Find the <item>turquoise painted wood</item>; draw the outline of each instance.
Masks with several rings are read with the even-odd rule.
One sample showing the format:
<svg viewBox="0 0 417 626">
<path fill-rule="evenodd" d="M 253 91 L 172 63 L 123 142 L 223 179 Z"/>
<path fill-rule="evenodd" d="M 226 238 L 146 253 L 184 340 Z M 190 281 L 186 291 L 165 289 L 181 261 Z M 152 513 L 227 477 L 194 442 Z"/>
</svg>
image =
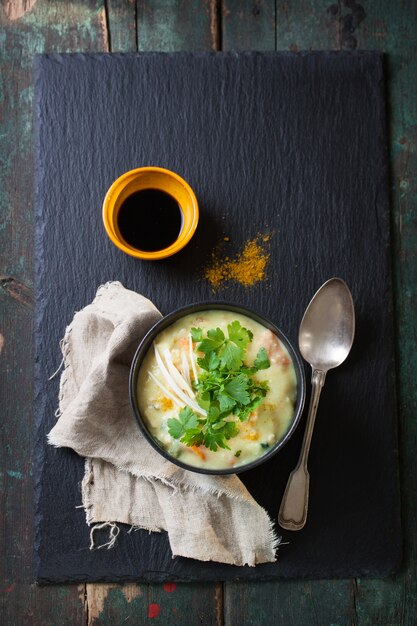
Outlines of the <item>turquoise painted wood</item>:
<svg viewBox="0 0 417 626">
<path fill-rule="evenodd" d="M 136 16 L 136 4 L 135 0 L 108 0 L 106 4 L 106 31 L 109 51 L 114 52 L 132 52 L 137 51 L 137 38 L 138 34 Z"/>
<path fill-rule="evenodd" d="M 221 48 L 224 50 L 247 50 L 266 51 L 275 49 L 276 37 L 276 16 L 277 10 L 275 2 L 270 0 L 250 0 L 234 1 L 226 0 L 222 3 L 221 26 Z"/>
<path fill-rule="evenodd" d="M 86 0 L 80 3 L 61 0 L 4 0 L 0 9 L 0 157 L 0 399 L 2 408 L 0 489 L 1 493 L 0 574 L 1 623 L 8 624 L 149 624 L 151 619 L 162 625 L 224 624 L 228 626 L 329 624 L 371 626 L 412 626 L 417 613 L 416 528 L 416 504 L 417 477 L 415 455 L 417 436 L 415 383 L 417 331 L 416 302 L 417 278 L 416 246 L 417 242 L 417 92 L 414 85 L 417 72 L 417 50 L 415 43 L 417 24 L 417 6 L 414 0 L 369 2 L 296 1 L 283 3 L 266 0 L 178 0 Z M 399 393 L 400 449 L 405 558 L 401 573 L 391 579 L 212 585 L 88 585 L 41 588 L 32 585 L 30 558 L 32 511 L 31 449 L 33 280 L 32 211 L 33 152 L 32 137 L 33 85 L 31 67 L 34 54 L 46 51 L 217 50 L 245 49 L 266 50 L 349 49 L 383 49 L 387 54 L 391 179 L 392 227 Z"/>
<path fill-rule="evenodd" d="M 101 22 L 105 7 L 95 2 L 65 6 L 61 3 L 30 2 L 3 2 L 0 11 L 1 89 L 0 102 L 0 152 L 1 156 L 0 179 L 0 328 L 2 349 L 0 357 L 1 439 L 1 486 L 0 583 L 1 622 L 5 624 L 35 623 L 70 624 L 85 622 L 84 590 L 68 586 L 48 590 L 40 589 L 32 584 L 31 560 L 32 542 L 32 510 L 33 490 L 31 461 L 32 437 L 32 388 L 33 252 L 33 172 L 32 115 L 33 91 L 32 66 L 34 54 L 47 50 L 80 50 L 89 45 L 104 50 Z"/>
<path fill-rule="evenodd" d="M 217 36 L 218 31 L 216 2 L 200 0 L 137 0 L 137 38 L 139 51 L 165 51 L 163 52 L 190 50 L 216 50 L 218 45 Z"/>
<path fill-rule="evenodd" d="M 415 625 L 417 612 L 417 573 L 416 560 L 417 478 L 415 454 L 417 438 L 417 399 L 414 373 L 417 366 L 417 309 L 416 305 L 417 285 L 417 266 L 416 259 L 417 237 L 417 125 L 417 91 L 414 86 L 417 69 L 416 29 L 417 19 L 417 4 L 411 1 L 395 5 L 387 0 L 364 4 L 366 17 L 353 34 L 359 48 L 370 49 L 380 48 L 386 52 L 386 64 L 388 75 L 387 94 L 389 106 L 389 154 L 391 167 L 392 245 L 395 288 L 395 308 L 397 324 L 397 353 L 401 483 L 402 489 L 402 511 L 404 546 L 404 563 L 401 573 L 394 578 L 384 581 L 357 581 L 356 596 L 356 607 L 359 624 L 367 626 L 377 623 Z M 349 13 L 345 8 L 338 18 L 342 21 Z"/>
</svg>

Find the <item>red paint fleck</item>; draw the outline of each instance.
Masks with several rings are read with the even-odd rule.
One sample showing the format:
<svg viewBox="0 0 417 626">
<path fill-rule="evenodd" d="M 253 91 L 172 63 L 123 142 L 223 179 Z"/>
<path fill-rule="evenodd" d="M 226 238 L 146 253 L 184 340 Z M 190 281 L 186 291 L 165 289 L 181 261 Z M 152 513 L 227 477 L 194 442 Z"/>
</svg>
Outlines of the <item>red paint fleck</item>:
<svg viewBox="0 0 417 626">
<path fill-rule="evenodd" d="M 160 612 L 160 608 L 159 604 L 155 603 L 151 603 L 148 607 L 148 618 L 156 618 L 159 616 Z"/>
<path fill-rule="evenodd" d="M 5 588 L 4 591 L 5 593 L 9 593 L 13 591 L 15 589 L 16 585 L 16 583 L 12 583 L 9 587 Z"/>
<path fill-rule="evenodd" d="M 402 137 L 399 139 L 399 143 L 402 145 L 403 145 L 407 142 L 407 138 L 406 137 Z"/>
<path fill-rule="evenodd" d="M 165 582 L 163 585 L 163 587 L 164 591 L 170 593 L 176 590 L 177 585 L 176 584 L 176 583 Z"/>
</svg>

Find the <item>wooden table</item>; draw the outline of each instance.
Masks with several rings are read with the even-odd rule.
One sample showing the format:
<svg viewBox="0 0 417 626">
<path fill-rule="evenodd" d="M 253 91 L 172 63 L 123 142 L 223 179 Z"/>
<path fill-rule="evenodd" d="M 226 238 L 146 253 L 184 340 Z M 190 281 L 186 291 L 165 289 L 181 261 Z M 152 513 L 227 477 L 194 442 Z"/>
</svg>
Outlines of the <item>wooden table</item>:
<svg viewBox="0 0 417 626">
<path fill-rule="evenodd" d="M 2 0 L 0 11 L 1 78 L 0 83 L 0 192 L 1 210 L 0 233 L 0 360 L 2 457 L 1 472 L 0 595 L 2 607 L 1 625 L 147 624 L 151 618 L 166 626 L 211 624 L 232 626 L 271 625 L 415 625 L 417 618 L 416 536 L 417 440 L 415 373 L 417 366 L 417 258 L 416 254 L 417 166 L 417 4 L 414 0 L 366 2 L 360 4 L 353 0 L 343 2 L 246 0 Z M 33 584 L 31 568 L 32 536 L 32 438 L 33 219 L 33 88 L 32 63 L 34 54 L 45 52 L 107 51 L 111 52 L 244 49 L 265 50 L 355 49 L 382 49 L 387 53 L 393 252 L 397 346 L 400 453 L 405 560 L 400 574 L 385 580 L 333 580 L 301 582 L 153 585 L 65 585 L 43 588 Z"/>
</svg>

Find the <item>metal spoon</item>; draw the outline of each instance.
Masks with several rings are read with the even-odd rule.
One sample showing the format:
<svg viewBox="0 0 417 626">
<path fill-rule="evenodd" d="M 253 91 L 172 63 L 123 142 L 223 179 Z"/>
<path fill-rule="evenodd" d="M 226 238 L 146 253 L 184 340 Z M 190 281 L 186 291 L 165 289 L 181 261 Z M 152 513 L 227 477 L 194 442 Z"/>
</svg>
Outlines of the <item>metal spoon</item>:
<svg viewBox="0 0 417 626">
<path fill-rule="evenodd" d="M 281 504 L 278 516 L 280 526 L 289 530 L 300 530 L 306 524 L 309 492 L 309 476 L 307 465 L 309 451 L 320 394 L 325 381 L 327 371 L 340 365 L 348 356 L 353 342 L 355 326 L 355 316 L 352 296 L 345 282 L 339 278 L 332 278 L 323 284 L 311 300 L 302 319 L 299 332 L 299 348 L 302 355 L 312 368 L 312 390 L 308 415 L 300 456 L 297 466 L 290 474 Z"/>
</svg>

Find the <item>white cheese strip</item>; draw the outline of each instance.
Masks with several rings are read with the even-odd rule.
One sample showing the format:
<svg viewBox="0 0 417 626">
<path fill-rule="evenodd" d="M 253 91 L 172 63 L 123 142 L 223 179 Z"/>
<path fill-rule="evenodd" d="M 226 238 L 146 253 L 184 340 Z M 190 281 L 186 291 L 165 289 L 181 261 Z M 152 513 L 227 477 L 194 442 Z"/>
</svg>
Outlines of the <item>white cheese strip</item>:
<svg viewBox="0 0 417 626">
<path fill-rule="evenodd" d="M 186 353 L 182 351 L 182 363 L 181 365 L 182 369 L 182 373 L 185 379 L 190 386 L 191 387 L 190 369 Z"/>
<path fill-rule="evenodd" d="M 170 351 L 166 348 L 163 353 L 166 363 L 169 372 L 174 380 L 191 398 L 195 398 L 195 394 L 190 386 L 181 374 L 174 364 L 172 358 Z"/>
<path fill-rule="evenodd" d="M 157 347 L 154 342 L 154 351 L 156 360 L 159 368 L 166 382 L 172 390 L 184 403 L 186 405 L 190 406 L 195 412 L 204 416 L 208 415 L 206 411 L 200 407 L 196 401 L 185 393 L 172 378 L 167 369 L 160 355 Z"/>
</svg>

